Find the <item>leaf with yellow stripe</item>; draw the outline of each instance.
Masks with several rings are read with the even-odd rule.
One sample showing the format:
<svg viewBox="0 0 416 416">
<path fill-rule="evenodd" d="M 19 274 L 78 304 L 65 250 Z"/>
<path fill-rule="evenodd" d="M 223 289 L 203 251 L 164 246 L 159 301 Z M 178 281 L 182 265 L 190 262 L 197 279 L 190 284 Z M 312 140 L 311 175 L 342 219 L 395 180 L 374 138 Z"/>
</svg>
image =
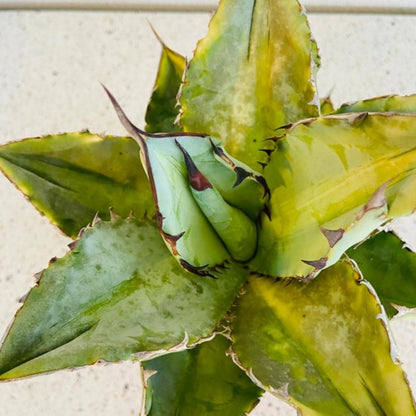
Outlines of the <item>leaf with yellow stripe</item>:
<svg viewBox="0 0 416 416">
<path fill-rule="evenodd" d="M 414 405 L 406 378 L 394 353 L 394 346 L 389 336 L 387 318 L 373 289 L 361 279 L 359 271 L 346 259 L 322 272 L 317 278 L 306 283 L 278 281 L 268 278 L 251 277 L 245 289 L 245 294 L 239 298 L 233 312 L 231 325 L 233 344 L 232 348 L 241 365 L 257 383 L 296 407 L 306 416 L 377 416 L 381 415 L 398 416 L 411 416 L 416 414 Z"/>
<path fill-rule="evenodd" d="M 416 116 L 408 114 L 374 113 L 357 113 L 311 119 L 294 125 L 276 143 L 276 150 L 272 153 L 270 162 L 263 173 L 271 190 L 270 216 L 263 215 L 257 254 L 252 263 L 252 269 L 263 274 L 282 277 L 312 278 L 321 270 L 335 263 L 348 248 L 366 238 L 372 231 L 392 218 L 411 214 L 416 207 Z"/>
<path fill-rule="evenodd" d="M 187 70 L 180 100 L 182 109 L 181 124 L 185 131 L 204 133 L 220 138 L 229 153 L 253 168 L 258 168 L 257 161 L 265 162 L 268 156 L 258 151 L 267 145 L 262 140 L 275 134 L 275 129 L 282 125 L 319 114 L 319 104 L 314 81 L 315 72 L 319 64 L 317 46 L 312 39 L 306 16 L 298 2 L 258 0 L 223 0 L 210 24 L 208 35 L 199 42 L 194 56 Z"/>
</svg>

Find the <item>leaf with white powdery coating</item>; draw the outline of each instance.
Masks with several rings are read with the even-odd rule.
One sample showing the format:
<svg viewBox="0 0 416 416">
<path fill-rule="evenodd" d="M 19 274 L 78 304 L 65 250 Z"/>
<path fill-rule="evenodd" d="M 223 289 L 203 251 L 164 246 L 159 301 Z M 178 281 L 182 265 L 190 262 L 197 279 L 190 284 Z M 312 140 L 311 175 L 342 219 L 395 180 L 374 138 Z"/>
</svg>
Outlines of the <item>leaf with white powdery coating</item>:
<svg viewBox="0 0 416 416">
<path fill-rule="evenodd" d="M 315 73 L 319 63 L 316 43 L 312 39 L 306 17 L 298 2 L 258 0 L 223 0 L 210 24 L 208 35 L 199 42 L 195 53 L 186 72 L 180 100 L 182 109 L 181 122 L 184 130 L 209 134 L 219 138 L 229 153 L 254 169 L 258 168 L 257 162 L 267 162 L 267 154 L 258 151 L 268 146 L 262 139 L 274 136 L 276 128 L 297 120 L 319 115 L 319 103 L 314 82 Z"/>
<path fill-rule="evenodd" d="M 342 261 L 322 272 L 317 278 L 306 283 L 278 281 L 268 278 L 251 277 L 232 314 L 231 332 L 233 343 L 232 348 L 240 363 L 258 383 L 300 409 L 302 415 L 348 416 L 377 416 L 381 415 L 398 416 L 410 416 L 416 414 L 409 387 L 404 374 L 394 354 L 394 346 L 388 335 L 387 320 L 375 293 L 369 285 L 361 280 L 360 274 L 349 261 Z"/>
<path fill-rule="evenodd" d="M 149 374 L 158 371 L 148 379 L 147 400 L 151 405 L 149 416 L 183 416 L 196 415 L 203 416 L 246 415 L 256 404 L 263 391 L 248 378 L 244 371 L 237 367 L 229 356 L 225 354 L 231 344 L 229 340 L 221 336 L 217 336 L 211 341 L 203 343 L 192 349 L 159 357 L 143 363 L 144 368 Z"/>
<path fill-rule="evenodd" d="M 270 217 L 263 215 L 259 238 L 258 252 L 251 266 L 254 271 L 271 276 L 309 278 L 314 276 L 321 270 L 335 263 L 347 249 L 366 238 L 373 230 L 392 218 L 408 215 L 416 208 L 416 116 L 407 114 L 373 113 L 358 113 L 323 117 L 300 122 L 288 129 L 283 137 L 277 140 L 276 148 L 264 173 L 271 191 L 270 208 Z"/>
<path fill-rule="evenodd" d="M 365 279 L 369 281 L 375 289 L 389 317 L 394 316 L 399 311 L 391 305 L 402 306 L 409 308 L 416 308 L 416 254 L 408 249 L 403 247 L 404 243 L 396 236 L 393 233 L 381 232 L 358 246 L 359 247 L 349 249 L 347 253 L 358 265 Z"/>
<path fill-rule="evenodd" d="M 165 246 L 155 225 L 145 221 L 118 220 L 110 222 L 100 222 L 93 228 L 87 230 L 70 253 L 54 262 L 44 272 L 39 283 L 29 294 L 23 306 L 17 314 L 0 351 L 0 379 L 10 379 L 53 370 L 95 363 L 99 359 L 114 361 L 150 357 L 170 348 L 184 347 L 210 335 L 228 309 L 247 276 L 247 272 L 237 265 L 229 264 L 223 269 L 215 273 L 217 279 L 200 277 L 186 272 L 178 265 Z"/>
<path fill-rule="evenodd" d="M 140 163 L 139 148 L 132 139 L 125 137 L 101 136 L 84 131 L 47 136 L 39 138 L 31 138 L 7 144 L 0 147 L 0 168 L 9 179 L 28 197 L 35 207 L 66 234 L 71 237 L 76 237 L 80 229 L 91 223 L 97 213 L 104 220 L 110 219 L 110 206 L 119 216 L 126 217 L 132 212 L 138 219 L 144 216 L 151 217 L 155 211 L 152 193 L 145 173 Z"/>
</svg>

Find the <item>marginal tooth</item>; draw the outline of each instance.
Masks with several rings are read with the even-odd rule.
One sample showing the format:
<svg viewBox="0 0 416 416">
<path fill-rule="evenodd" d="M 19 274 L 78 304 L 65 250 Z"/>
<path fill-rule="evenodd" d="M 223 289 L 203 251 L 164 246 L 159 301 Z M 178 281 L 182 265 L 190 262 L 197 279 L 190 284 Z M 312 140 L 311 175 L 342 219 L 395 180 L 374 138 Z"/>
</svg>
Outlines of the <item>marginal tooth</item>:
<svg viewBox="0 0 416 416">
<path fill-rule="evenodd" d="M 231 167 L 234 169 L 236 166 L 234 162 L 228 157 L 220 146 L 216 146 L 210 138 L 210 140 L 213 150 L 213 152 L 224 161 Z"/>
<path fill-rule="evenodd" d="M 182 266 L 187 270 L 192 273 L 202 276 L 207 276 L 212 278 L 217 279 L 216 277 L 209 272 L 206 268 L 209 265 L 199 266 L 195 266 L 191 264 L 183 259 L 178 260 Z"/>
<path fill-rule="evenodd" d="M 70 250 L 72 250 L 77 246 L 78 242 L 78 240 L 75 240 L 71 242 L 67 245 Z"/>
<path fill-rule="evenodd" d="M 143 373 L 144 381 L 147 383 L 150 378 L 154 375 L 158 373 L 157 372 L 156 370 L 143 370 Z"/>
<path fill-rule="evenodd" d="M 235 182 L 232 187 L 234 188 L 243 182 L 243 180 L 247 178 L 248 177 L 252 177 L 252 173 L 248 172 L 241 167 L 237 167 L 237 165 L 234 169 L 235 174 L 236 172 L 237 177 Z"/>
<path fill-rule="evenodd" d="M 92 221 L 91 226 L 93 227 L 97 225 L 101 220 L 101 218 L 99 216 L 99 212 L 96 212 L 96 213 Z"/>
<path fill-rule="evenodd" d="M 341 228 L 336 230 L 332 230 L 322 227 L 319 228 L 328 241 L 330 247 L 333 248 L 338 241 L 343 237 L 345 231 Z"/>
<path fill-rule="evenodd" d="M 270 209 L 266 203 L 263 208 L 263 211 L 266 215 L 271 222 L 271 213 Z"/>
<path fill-rule="evenodd" d="M 40 280 L 43 273 L 43 271 L 39 272 L 38 272 L 34 274 L 35 281 L 36 285 Z"/>
<path fill-rule="evenodd" d="M 113 207 L 111 207 L 109 208 L 110 216 L 111 221 L 117 220 L 121 218 L 118 214 L 115 213 Z"/>
<path fill-rule="evenodd" d="M 302 262 L 315 268 L 315 272 L 316 271 L 322 270 L 325 267 L 328 260 L 328 258 L 327 257 L 323 257 L 317 260 L 302 260 Z"/>
<path fill-rule="evenodd" d="M 256 181 L 262 185 L 264 189 L 264 193 L 263 197 L 266 197 L 267 195 L 268 200 L 270 199 L 271 195 L 270 188 L 269 188 L 267 183 L 264 177 L 262 176 L 255 176 Z"/>
<path fill-rule="evenodd" d="M 292 127 L 294 123 L 291 123 L 281 126 L 278 127 L 273 130 L 276 131 L 282 129 L 288 129 Z"/>
<path fill-rule="evenodd" d="M 198 191 L 203 191 L 212 187 L 211 183 L 207 179 L 198 169 L 187 151 L 183 148 L 179 142 L 175 138 L 175 142 L 184 155 L 186 167 L 187 168 L 189 181 L 192 188 Z"/>
<path fill-rule="evenodd" d="M 177 242 L 185 233 L 185 232 L 179 233 L 181 234 L 173 235 L 169 234 L 161 230 L 162 235 L 164 239 L 170 246 L 172 250 L 172 254 L 176 256 L 177 255 L 179 254 L 176 246 Z"/>
<path fill-rule="evenodd" d="M 354 113 L 347 117 L 347 120 L 350 125 L 358 125 L 362 123 L 368 116 L 368 113 L 364 112 L 365 113 L 359 113 L 358 115 Z"/>
</svg>

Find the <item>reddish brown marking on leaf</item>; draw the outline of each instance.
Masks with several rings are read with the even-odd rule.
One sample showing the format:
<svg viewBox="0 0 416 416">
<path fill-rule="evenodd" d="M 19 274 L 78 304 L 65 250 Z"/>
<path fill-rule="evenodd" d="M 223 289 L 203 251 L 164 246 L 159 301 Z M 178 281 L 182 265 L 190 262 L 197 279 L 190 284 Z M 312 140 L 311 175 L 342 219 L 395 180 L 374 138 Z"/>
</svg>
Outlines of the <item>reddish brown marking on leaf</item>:
<svg viewBox="0 0 416 416">
<path fill-rule="evenodd" d="M 172 235 L 167 233 L 162 230 L 161 232 L 164 239 L 170 246 L 172 251 L 172 254 L 176 256 L 177 255 L 179 254 L 177 248 L 177 241 L 186 233 L 184 232 L 176 235 Z"/>
<path fill-rule="evenodd" d="M 330 247 L 333 248 L 338 241 L 342 238 L 345 231 L 345 230 L 342 229 L 332 230 L 322 227 L 320 227 L 321 231 L 324 235 L 328 241 Z"/>
<path fill-rule="evenodd" d="M 198 191 L 203 191 L 212 187 L 211 183 L 208 180 L 199 170 L 193 161 L 189 154 L 181 145 L 177 140 L 174 141 L 184 155 L 185 162 L 188 174 L 189 181 L 192 188 Z"/>
<path fill-rule="evenodd" d="M 235 169 L 236 165 L 235 164 L 225 153 L 221 147 L 217 146 L 213 143 L 211 139 L 210 140 L 213 150 L 214 153 L 225 162 L 232 168 Z"/>
<path fill-rule="evenodd" d="M 386 204 L 385 192 L 388 185 L 390 184 L 391 180 L 389 180 L 383 184 L 378 188 L 376 190 L 373 194 L 370 199 L 364 206 L 360 212 L 358 213 L 356 217 L 356 218 L 358 222 L 368 211 L 381 208 L 382 207 Z"/>
<path fill-rule="evenodd" d="M 354 113 L 349 117 L 347 119 L 350 125 L 358 125 L 360 124 L 367 118 L 368 114 L 367 112 L 363 112 L 365 113 L 354 114 Z"/>
<path fill-rule="evenodd" d="M 71 242 L 67 245 L 70 250 L 73 250 L 76 246 L 78 244 L 78 240 L 75 240 Z"/>
<path fill-rule="evenodd" d="M 157 210 L 155 215 L 158 226 L 161 231 L 162 231 L 163 220 L 166 218 L 161 214 L 162 213 L 158 210 Z"/>
<path fill-rule="evenodd" d="M 317 260 L 302 260 L 302 262 L 315 268 L 315 272 L 316 271 L 322 270 L 325 267 L 328 260 L 328 258 L 327 257 L 323 257 Z"/>
</svg>

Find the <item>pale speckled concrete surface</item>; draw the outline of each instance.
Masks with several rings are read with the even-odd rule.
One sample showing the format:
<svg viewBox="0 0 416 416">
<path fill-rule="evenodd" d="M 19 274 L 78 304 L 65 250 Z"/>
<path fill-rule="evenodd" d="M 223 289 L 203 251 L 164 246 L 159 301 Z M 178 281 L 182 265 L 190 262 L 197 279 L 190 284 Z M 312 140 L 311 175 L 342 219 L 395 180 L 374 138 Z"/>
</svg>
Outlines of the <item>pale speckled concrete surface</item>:
<svg viewBox="0 0 416 416">
<path fill-rule="evenodd" d="M 103 82 L 113 91 L 131 117 L 140 125 L 151 90 L 159 54 L 159 47 L 152 34 L 147 21 L 151 22 L 169 46 L 190 57 L 195 41 L 205 33 L 209 18 L 207 14 L 168 13 L 164 14 L 116 13 L 0 12 L 0 142 L 31 136 L 89 128 L 91 131 L 124 134 L 99 84 Z M 311 15 L 311 24 L 321 49 L 323 67 L 320 72 L 320 91 L 323 96 L 331 91 L 336 104 L 347 101 L 394 92 L 403 94 L 416 92 L 416 16 L 328 15 Z M 140 394 L 137 364 L 126 363 L 118 365 L 99 365 L 73 372 L 67 371 L 0 385 L 1 413 L 15 416 L 38 415 L 137 415 Z M 50 257 L 64 255 L 68 241 L 31 207 L 6 179 L 0 178 L 1 217 L 0 272 L 1 301 L 0 306 L 0 333 L 4 332 L 18 306 L 18 299 L 27 292 L 34 282 L 31 276 L 46 266 Z M 416 391 L 416 364 L 414 360 L 416 320 L 393 321 L 392 328 L 410 381 Z M 256 408 L 255 415 L 295 415 L 294 411 L 268 397 Z M 413 218 L 400 226 L 405 237 L 416 246 L 416 224 Z"/>
</svg>

